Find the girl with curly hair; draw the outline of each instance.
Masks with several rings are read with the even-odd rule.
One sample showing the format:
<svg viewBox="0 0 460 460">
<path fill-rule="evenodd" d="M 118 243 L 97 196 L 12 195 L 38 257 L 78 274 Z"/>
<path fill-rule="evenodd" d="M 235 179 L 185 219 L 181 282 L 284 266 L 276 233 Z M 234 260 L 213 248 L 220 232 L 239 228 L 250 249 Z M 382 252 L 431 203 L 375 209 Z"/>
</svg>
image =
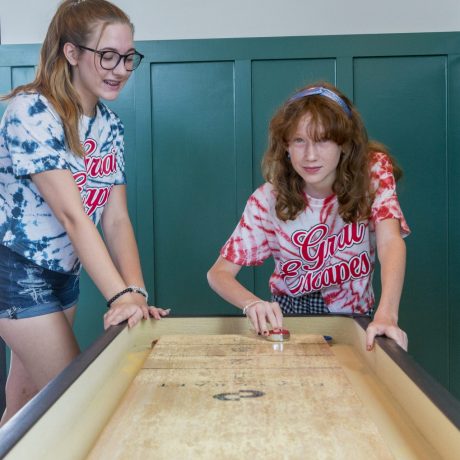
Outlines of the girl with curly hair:
<svg viewBox="0 0 460 460">
<path fill-rule="evenodd" d="M 378 307 L 367 329 L 367 349 L 372 349 L 375 335 L 385 335 L 395 340 L 402 348 L 407 349 L 407 335 L 398 327 L 398 313 L 405 272 L 405 244 L 402 238 L 410 232 L 400 207 L 396 192 L 396 181 L 402 173 L 383 145 L 369 141 L 361 117 L 349 99 L 336 88 L 328 83 L 319 83 L 301 89 L 285 102 L 274 115 L 269 125 L 269 145 L 262 162 L 265 183 L 251 195 L 238 225 L 220 252 L 220 256 L 208 273 L 209 285 L 224 299 L 243 310 L 250 320 L 256 332 L 267 336 L 270 324 L 273 329 L 281 329 L 283 314 L 325 314 L 372 315 L 374 311 L 372 280 L 376 252 L 380 263 L 382 291 Z M 242 266 L 258 266 L 270 257 L 274 257 L 275 267 L 269 282 L 272 296 L 270 300 L 260 299 L 238 282 L 236 277 Z"/>
</svg>

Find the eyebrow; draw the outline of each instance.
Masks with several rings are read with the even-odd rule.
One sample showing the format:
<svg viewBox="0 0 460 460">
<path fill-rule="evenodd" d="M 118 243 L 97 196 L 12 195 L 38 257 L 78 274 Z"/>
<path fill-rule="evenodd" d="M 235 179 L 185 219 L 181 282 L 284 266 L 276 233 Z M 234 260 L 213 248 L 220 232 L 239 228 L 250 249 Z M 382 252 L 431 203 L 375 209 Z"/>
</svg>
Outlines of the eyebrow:
<svg viewBox="0 0 460 460">
<path fill-rule="evenodd" d="M 135 48 L 131 48 L 126 51 L 126 53 L 120 53 L 120 51 L 118 51 L 118 49 L 111 47 L 103 47 L 105 48 L 101 48 L 97 51 L 112 51 L 116 52 L 120 54 L 129 54 L 133 52 L 136 52 L 136 50 Z"/>
</svg>

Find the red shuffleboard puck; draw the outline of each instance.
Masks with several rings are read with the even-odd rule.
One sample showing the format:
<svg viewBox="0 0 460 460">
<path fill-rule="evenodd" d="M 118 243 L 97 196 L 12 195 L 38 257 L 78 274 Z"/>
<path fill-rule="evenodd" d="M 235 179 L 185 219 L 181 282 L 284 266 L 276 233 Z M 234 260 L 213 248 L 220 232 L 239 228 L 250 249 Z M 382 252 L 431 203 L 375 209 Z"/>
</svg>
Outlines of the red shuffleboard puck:
<svg viewBox="0 0 460 460">
<path fill-rule="evenodd" d="M 274 330 L 270 330 L 268 336 L 266 336 L 266 339 L 270 341 L 277 342 L 281 342 L 289 340 L 290 336 L 290 334 L 289 330 L 285 329 L 272 329 Z"/>
</svg>

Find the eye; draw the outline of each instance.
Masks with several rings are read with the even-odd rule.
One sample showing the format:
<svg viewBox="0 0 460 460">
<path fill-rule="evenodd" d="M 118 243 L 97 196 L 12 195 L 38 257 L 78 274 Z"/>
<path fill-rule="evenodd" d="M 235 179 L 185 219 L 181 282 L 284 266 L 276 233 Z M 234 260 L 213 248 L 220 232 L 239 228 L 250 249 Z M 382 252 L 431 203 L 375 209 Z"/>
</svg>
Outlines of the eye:
<svg viewBox="0 0 460 460">
<path fill-rule="evenodd" d="M 105 62 L 110 62 L 114 61 L 118 59 L 118 55 L 116 52 L 108 51 L 107 51 L 102 53 L 102 60 Z"/>
<path fill-rule="evenodd" d="M 301 144 L 305 142 L 303 138 L 298 137 L 294 137 L 296 138 L 293 138 L 291 142 L 295 144 Z"/>
</svg>

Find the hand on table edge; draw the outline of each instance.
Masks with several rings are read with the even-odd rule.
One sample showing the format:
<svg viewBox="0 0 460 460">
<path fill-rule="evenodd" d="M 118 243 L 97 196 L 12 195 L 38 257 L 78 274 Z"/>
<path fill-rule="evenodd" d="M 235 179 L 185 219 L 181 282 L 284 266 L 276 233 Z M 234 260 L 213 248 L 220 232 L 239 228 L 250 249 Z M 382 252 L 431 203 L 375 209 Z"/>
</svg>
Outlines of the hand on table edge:
<svg viewBox="0 0 460 460">
<path fill-rule="evenodd" d="M 375 336 L 385 336 L 394 340 L 403 350 L 408 351 L 408 338 L 406 332 L 401 329 L 396 322 L 386 321 L 375 319 L 367 326 L 366 332 L 366 347 L 367 351 L 371 351 L 374 347 L 375 341 Z"/>
<path fill-rule="evenodd" d="M 104 330 L 108 329 L 111 325 L 117 325 L 126 320 L 128 321 L 128 327 L 130 328 L 134 326 L 142 319 L 147 319 L 151 317 L 158 320 L 166 316 L 170 313 L 170 309 L 165 309 L 147 305 L 148 304 L 141 305 L 131 302 L 121 302 L 111 306 L 109 310 L 104 315 Z"/>
</svg>

